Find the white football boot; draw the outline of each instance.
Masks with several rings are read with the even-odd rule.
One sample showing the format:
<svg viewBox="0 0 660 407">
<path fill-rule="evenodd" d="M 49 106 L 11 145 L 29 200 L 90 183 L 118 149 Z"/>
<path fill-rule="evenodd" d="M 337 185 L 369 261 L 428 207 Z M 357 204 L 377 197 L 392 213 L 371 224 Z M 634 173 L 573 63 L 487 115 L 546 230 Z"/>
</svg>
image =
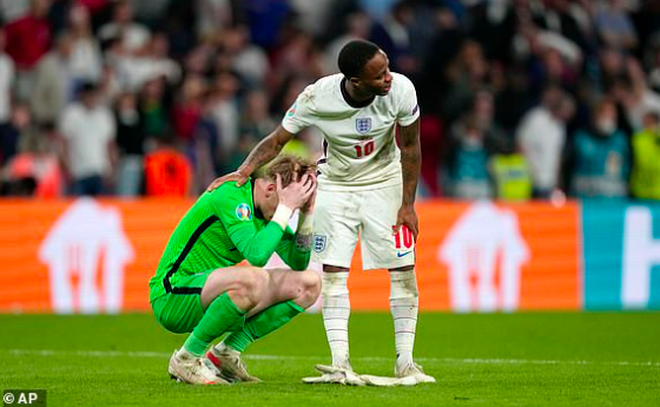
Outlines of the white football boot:
<svg viewBox="0 0 660 407">
<path fill-rule="evenodd" d="M 219 350 L 215 347 L 212 347 L 206 355 L 207 359 L 218 369 L 220 377 L 230 382 L 262 382 L 259 378 L 251 375 L 248 371 L 245 362 L 242 360 L 238 351 L 227 349 Z"/>
<path fill-rule="evenodd" d="M 192 384 L 206 385 L 229 384 L 229 382 L 219 377 L 213 367 L 206 364 L 204 358 L 199 358 L 184 352 L 180 356 L 178 350 L 175 350 L 169 362 L 168 370 L 171 378 L 181 382 Z"/>
</svg>

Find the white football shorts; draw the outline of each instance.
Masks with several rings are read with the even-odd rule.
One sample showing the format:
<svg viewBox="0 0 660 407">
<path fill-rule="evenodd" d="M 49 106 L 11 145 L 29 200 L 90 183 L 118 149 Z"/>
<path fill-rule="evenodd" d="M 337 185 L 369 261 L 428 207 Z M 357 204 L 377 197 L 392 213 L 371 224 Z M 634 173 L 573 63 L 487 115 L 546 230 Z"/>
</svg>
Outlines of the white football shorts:
<svg viewBox="0 0 660 407">
<path fill-rule="evenodd" d="M 389 269 L 415 265 L 414 240 L 412 234 L 406 227 L 402 227 L 397 235 L 393 235 L 393 227 L 396 223 L 397 213 L 402 203 L 402 188 L 400 184 L 373 190 L 355 191 L 336 191 L 318 190 L 316 200 L 314 214 L 314 238 L 312 246 L 312 261 L 326 265 L 349 268 L 359 235 L 361 242 L 363 269 Z"/>
</svg>

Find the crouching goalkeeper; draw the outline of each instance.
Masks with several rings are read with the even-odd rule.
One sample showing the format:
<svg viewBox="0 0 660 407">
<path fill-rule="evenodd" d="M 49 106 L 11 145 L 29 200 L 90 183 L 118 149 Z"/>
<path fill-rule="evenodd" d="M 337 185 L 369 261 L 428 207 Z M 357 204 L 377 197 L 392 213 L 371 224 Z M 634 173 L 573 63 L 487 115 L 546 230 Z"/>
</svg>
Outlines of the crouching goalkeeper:
<svg viewBox="0 0 660 407">
<path fill-rule="evenodd" d="M 240 356 L 249 344 L 281 327 L 314 303 L 319 295 L 322 286 L 317 273 L 308 270 L 312 229 L 311 220 L 316 192 L 315 168 L 309 163 L 295 157 L 281 157 L 241 187 L 229 181 L 213 191 L 204 193 L 185 215 L 170 237 L 155 275 L 150 281 L 150 302 L 158 322 L 169 331 L 176 333 L 190 333 L 181 348 L 175 351 L 170 360 L 168 369 L 172 378 L 191 384 L 226 384 L 230 382 L 259 381 L 249 374 Z M 262 269 L 275 251 L 292 269 Z M 287 225 L 295 209 L 301 209 L 295 235 Z M 229 332 L 222 342 L 208 350 L 210 343 Z M 236 266 L 245 258 L 251 266 Z"/>
</svg>

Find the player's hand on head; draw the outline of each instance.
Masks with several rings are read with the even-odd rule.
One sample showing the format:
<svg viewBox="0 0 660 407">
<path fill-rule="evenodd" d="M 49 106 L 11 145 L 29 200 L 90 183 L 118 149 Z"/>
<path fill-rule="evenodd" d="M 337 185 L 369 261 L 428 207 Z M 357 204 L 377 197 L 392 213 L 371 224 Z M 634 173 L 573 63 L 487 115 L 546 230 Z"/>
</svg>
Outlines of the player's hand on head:
<svg viewBox="0 0 660 407">
<path fill-rule="evenodd" d="M 239 187 L 246 183 L 249 176 L 244 174 L 240 171 L 236 171 L 217 178 L 207 187 L 207 191 L 212 191 L 216 189 L 226 182 L 236 181 L 238 187 Z"/>
<path fill-rule="evenodd" d="M 280 174 L 276 174 L 276 185 L 279 201 L 282 204 L 294 210 L 302 207 L 314 193 L 316 189 L 316 182 L 314 178 L 308 174 L 303 175 L 298 181 L 293 181 L 285 187 L 282 186 L 282 182 Z"/>
<path fill-rule="evenodd" d="M 316 174 L 310 173 L 309 175 L 311 180 L 313 181 L 313 192 L 305 203 L 301 208 L 302 212 L 307 215 L 313 213 L 314 208 L 314 204 L 316 199 L 318 183 L 317 184 Z"/>
<path fill-rule="evenodd" d="M 397 214 L 397 222 L 393 229 L 393 235 L 399 232 L 402 225 L 406 226 L 410 231 L 413 235 L 414 241 L 417 241 L 419 229 L 418 228 L 418 219 L 413 205 L 402 205 Z"/>
</svg>

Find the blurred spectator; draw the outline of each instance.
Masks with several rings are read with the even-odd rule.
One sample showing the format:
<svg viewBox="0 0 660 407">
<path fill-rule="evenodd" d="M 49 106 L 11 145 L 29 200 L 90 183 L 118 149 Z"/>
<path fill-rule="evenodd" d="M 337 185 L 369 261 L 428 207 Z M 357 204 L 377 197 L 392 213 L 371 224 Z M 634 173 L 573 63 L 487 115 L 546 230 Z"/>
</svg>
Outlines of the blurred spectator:
<svg viewBox="0 0 660 407">
<path fill-rule="evenodd" d="M 36 122 L 41 125 L 50 126 L 56 122 L 66 104 L 72 100 L 75 94 L 75 83 L 71 69 L 72 37 L 68 34 L 61 34 L 57 37 L 55 48 L 42 59 L 35 70 L 31 102 Z"/>
<path fill-rule="evenodd" d="M 203 79 L 198 76 L 189 76 L 182 84 L 180 97 L 173 107 L 173 125 L 178 139 L 182 141 L 187 145 L 192 144 L 194 133 L 200 119 L 202 107 L 202 98 L 205 91 L 205 84 Z"/>
<path fill-rule="evenodd" d="M 602 2 L 602 5 L 595 10 L 594 21 L 595 27 L 601 40 L 606 45 L 621 50 L 632 50 L 638 43 L 637 33 L 633 24 L 625 9 L 625 4 L 623 0 L 607 0 Z"/>
<path fill-rule="evenodd" d="M 6 53 L 11 56 L 17 67 L 16 92 L 18 99 L 27 101 L 31 92 L 33 79 L 32 70 L 39 61 L 48 51 L 51 44 L 52 31 L 47 16 L 50 5 L 50 0 L 31 0 L 30 13 L 10 23 L 4 27 L 7 44 Z"/>
<path fill-rule="evenodd" d="M 400 1 L 398 0 L 358 0 L 359 5 L 365 12 L 369 14 L 372 19 L 379 20 L 384 19 L 392 8 Z"/>
<path fill-rule="evenodd" d="M 170 130 L 171 126 L 169 118 L 169 109 L 165 102 L 165 93 L 164 80 L 160 79 L 152 79 L 145 84 L 140 95 L 139 105 L 139 109 L 145 132 L 147 137 L 161 138 Z"/>
<path fill-rule="evenodd" d="M 239 142 L 239 113 L 237 99 L 237 94 L 239 87 L 239 82 L 233 74 L 225 72 L 217 76 L 213 91 L 213 116 L 216 125 L 221 135 L 220 142 L 220 148 L 223 153 L 224 159 L 224 164 L 228 166 L 228 160 L 234 152 Z"/>
<path fill-rule="evenodd" d="M 244 4 L 250 28 L 250 37 L 255 44 L 268 50 L 276 44 L 279 39 L 279 33 L 285 22 L 292 10 L 287 0 L 245 0 Z"/>
<path fill-rule="evenodd" d="M 633 168 L 630 183 L 631 192 L 634 197 L 641 199 L 660 200 L 660 115 L 656 112 L 652 112 L 645 113 L 643 125 L 643 130 L 633 135 L 632 140 Z"/>
<path fill-rule="evenodd" d="M 571 179 L 572 191 L 575 196 L 581 198 L 624 198 L 628 196 L 628 179 L 630 172 L 630 156 L 627 136 L 617 128 L 617 113 L 615 103 L 606 99 L 599 102 L 593 110 L 592 119 L 592 125 L 588 128 L 578 130 L 574 136 L 572 150 L 572 170 Z"/>
<path fill-rule="evenodd" d="M 461 199 L 489 199 L 492 193 L 488 171 L 487 172 L 489 156 L 485 146 L 485 134 L 473 115 L 469 115 L 453 125 L 449 136 L 446 163 L 446 176 L 447 186 L 446 190 L 449 196 Z"/>
<path fill-rule="evenodd" d="M 411 57 L 409 32 L 407 27 L 413 22 L 414 16 L 411 4 L 406 1 L 399 1 L 392 9 L 381 21 L 374 22 L 369 36 L 369 40 L 379 45 L 383 51 L 387 54 L 390 61 L 390 66 L 392 70 L 406 74 L 414 72 L 417 68 L 416 61 Z"/>
<path fill-rule="evenodd" d="M 124 87 L 131 90 L 138 90 L 149 81 L 162 78 L 171 84 L 177 83 L 181 77 L 181 70 L 178 63 L 168 57 L 169 47 L 169 43 L 167 37 L 161 33 L 157 33 L 151 37 L 151 40 L 141 48 L 139 52 L 131 52 L 127 51 L 124 45 L 117 41 L 113 42 L 113 46 L 108 52 L 108 58 L 117 71 Z"/>
<path fill-rule="evenodd" d="M 500 139 L 498 141 L 500 145 L 496 148 L 497 152 L 492 156 L 489 165 L 489 169 L 495 190 L 494 197 L 499 200 L 507 202 L 521 202 L 529 200 L 532 196 L 532 179 L 529 164 L 523 154 L 516 150 L 514 140 Z"/>
<path fill-rule="evenodd" d="M 20 70 L 31 70 L 39 60 L 49 50 L 51 39 L 51 29 L 47 17 L 48 11 L 50 7 L 51 0 L 31 0 L 30 12 L 26 15 L 12 22 L 5 26 L 5 30 L 7 37 L 7 52 L 13 59 Z"/>
<path fill-rule="evenodd" d="M 232 0 L 195 0 L 197 5 L 196 10 L 196 29 L 198 37 L 204 39 L 213 38 L 220 32 L 231 24 L 233 11 Z"/>
<path fill-rule="evenodd" d="M 528 112 L 523 118 L 516 132 L 516 138 L 525 157 L 530 165 L 534 187 L 534 198 L 548 198 L 558 185 L 562 155 L 566 138 L 566 124 L 573 114 L 575 109 L 573 99 L 557 88 L 551 87 L 544 92 L 541 104 Z"/>
<path fill-rule="evenodd" d="M 448 85 L 445 95 L 443 106 L 444 116 L 445 120 L 450 123 L 471 107 L 469 103 L 473 100 L 476 90 L 484 85 L 488 71 L 488 64 L 484 57 L 481 45 L 475 41 L 467 40 L 461 46 L 457 57 L 451 62 L 446 71 L 446 78 Z"/>
<path fill-rule="evenodd" d="M 145 187 L 147 196 L 177 196 L 181 197 L 186 196 L 190 193 L 192 178 L 192 169 L 187 159 L 184 154 L 174 148 L 174 138 L 169 135 L 158 140 L 156 149 L 152 152 L 148 153 L 145 159 Z"/>
<path fill-rule="evenodd" d="M 11 185 L 35 183 L 32 195 L 38 198 L 45 199 L 51 199 L 61 197 L 64 185 L 63 177 L 58 158 L 53 152 L 44 136 L 36 133 L 31 133 L 22 137 L 19 148 L 20 152 L 13 158 L 7 166 L 7 178 Z"/>
<path fill-rule="evenodd" d="M 99 44 L 97 39 L 93 36 L 89 12 L 87 8 L 81 5 L 73 5 L 69 11 L 68 19 L 69 21 L 69 31 L 72 37 L 72 44 L 71 59 L 70 63 L 72 75 L 75 81 L 79 83 L 90 81 L 96 82 L 100 80 L 102 70 L 103 62 Z"/>
<path fill-rule="evenodd" d="M 15 77 L 15 66 L 13 60 L 5 53 L 6 39 L 5 31 L 0 28 L 0 127 L 6 125 L 9 121 L 11 113 L 11 97 L 14 79 Z"/>
<path fill-rule="evenodd" d="M 578 19 L 580 16 L 584 18 L 587 11 L 583 9 L 578 2 L 567 0 L 543 0 L 545 8 L 542 13 L 537 13 L 534 17 L 534 21 L 540 28 L 554 32 L 560 35 L 578 46 L 584 51 L 588 50 L 592 42 L 589 36 L 589 26 L 580 26 Z"/>
<path fill-rule="evenodd" d="M 360 39 L 366 39 L 371 28 L 371 22 L 366 14 L 360 11 L 357 11 L 346 16 L 345 21 L 345 33 L 332 41 L 326 48 L 324 59 L 324 64 L 325 70 L 328 74 L 340 72 L 337 63 L 339 54 L 342 48 L 350 41 Z"/>
<path fill-rule="evenodd" d="M 3 22 L 11 22 L 20 18 L 24 16 L 29 13 L 31 2 L 31 0 L 0 0 L 0 13 Z"/>
<path fill-rule="evenodd" d="M 30 111 L 28 106 L 19 102 L 13 106 L 11 113 L 10 122 L 0 127 L 0 163 L 5 163 L 9 161 L 13 158 L 17 151 L 22 138 L 35 132 Z"/>
<path fill-rule="evenodd" d="M 125 0 L 116 0 L 114 6 L 112 20 L 100 28 L 98 32 L 99 38 L 103 41 L 107 41 L 115 39 L 121 39 L 123 48 L 129 53 L 139 52 L 147 45 L 150 39 L 150 31 L 144 26 L 133 21 L 133 11 L 129 2 Z"/>
<path fill-rule="evenodd" d="M 225 30 L 221 35 L 224 52 L 232 59 L 231 68 L 236 71 L 249 86 L 261 86 L 265 84 L 266 77 L 270 70 L 270 63 L 266 54 L 262 49 L 250 43 L 249 38 L 249 31 L 245 26 Z"/>
<path fill-rule="evenodd" d="M 89 83 L 83 85 L 79 93 L 79 100 L 67 106 L 63 113 L 58 127 L 64 143 L 65 161 L 72 180 L 72 194 L 77 195 L 99 195 L 105 192 L 105 184 L 112 173 L 114 161 L 114 147 L 116 132 L 115 121 L 111 111 L 106 107 L 98 103 L 99 97 L 96 85 Z"/>
<path fill-rule="evenodd" d="M 618 102 L 623 106 L 626 116 L 628 122 L 634 131 L 642 130 L 644 114 L 649 111 L 660 112 L 660 95 L 649 88 L 647 84 L 646 76 L 639 63 L 636 59 L 629 57 L 627 61 L 627 79 L 618 80 L 613 89 L 613 93 Z"/>
<path fill-rule="evenodd" d="M 268 101 L 266 93 L 261 90 L 254 90 L 246 95 L 243 109 L 243 113 L 239 125 L 239 136 L 240 141 L 236 153 L 232 155 L 230 167 L 237 168 L 256 144 L 265 136 L 275 129 L 277 124 L 270 116 L 268 110 Z"/>
<path fill-rule="evenodd" d="M 202 99 L 202 106 L 200 119 L 195 130 L 195 137 L 194 141 L 195 145 L 194 153 L 195 177 L 196 184 L 195 189 L 200 192 L 204 190 L 213 180 L 217 175 L 222 174 L 227 169 L 223 167 L 224 158 L 220 140 L 221 136 L 213 115 L 214 102 L 214 96 L 212 91 L 207 91 Z"/>
<path fill-rule="evenodd" d="M 328 27 L 328 21 L 331 16 L 331 11 L 337 5 L 337 0 L 317 0 L 313 1 L 305 0 L 288 0 L 296 12 L 296 22 L 303 30 L 312 34 L 315 38 L 319 38 L 325 35 Z"/>
<path fill-rule="evenodd" d="M 422 153 L 420 188 L 425 196 L 435 197 L 440 195 L 440 186 L 439 172 L 443 150 L 442 149 L 444 141 L 444 129 L 441 121 L 437 116 L 425 114 L 420 115 L 420 141 L 423 146 Z"/>
<path fill-rule="evenodd" d="M 115 114 L 117 138 L 117 145 L 119 154 L 119 158 L 117 171 L 116 190 L 117 195 L 124 196 L 136 196 L 140 194 L 142 183 L 144 168 L 143 160 L 146 136 L 140 114 L 137 108 L 137 97 L 129 91 L 120 95 L 117 100 L 115 110 Z"/>
</svg>

